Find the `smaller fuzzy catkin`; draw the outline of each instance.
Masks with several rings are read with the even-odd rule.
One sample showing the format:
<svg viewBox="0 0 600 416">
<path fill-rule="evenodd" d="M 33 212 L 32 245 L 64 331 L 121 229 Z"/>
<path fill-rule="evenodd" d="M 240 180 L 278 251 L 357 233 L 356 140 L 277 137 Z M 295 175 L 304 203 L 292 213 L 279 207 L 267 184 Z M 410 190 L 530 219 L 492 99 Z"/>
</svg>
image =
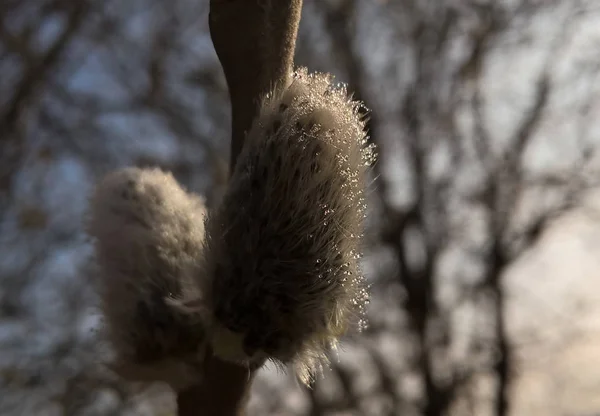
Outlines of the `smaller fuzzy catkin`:
<svg viewBox="0 0 600 416">
<path fill-rule="evenodd" d="M 203 327 L 197 319 L 172 304 L 180 298 L 192 296 L 193 289 L 190 276 L 197 273 L 195 266 L 202 255 L 205 236 L 204 225 L 206 210 L 202 199 L 182 189 L 172 175 L 157 169 L 127 168 L 107 175 L 98 185 L 91 199 L 88 232 L 95 240 L 96 280 L 107 337 L 116 353 L 116 361 L 111 366 L 124 378 L 134 381 L 165 381 L 178 390 L 197 380 L 198 374 L 194 368 L 202 358 L 207 338 Z"/>
<path fill-rule="evenodd" d="M 365 206 L 366 171 L 375 158 L 373 147 L 367 144 L 364 117 L 360 114 L 361 104 L 350 99 L 344 86 L 333 86 L 331 76 L 326 74 L 308 74 L 305 68 L 294 73 L 292 85 L 272 91 L 263 101 L 258 116 L 250 130 L 221 205 L 207 222 L 207 251 L 205 271 L 212 278 L 201 283 L 207 307 L 212 313 L 211 342 L 215 353 L 224 359 L 250 366 L 259 365 L 267 359 L 280 364 L 291 364 L 302 382 L 308 385 L 327 362 L 328 351 L 336 346 L 339 338 L 352 327 L 360 329 L 364 324 L 364 311 L 369 297 L 359 263 Z"/>
</svg>

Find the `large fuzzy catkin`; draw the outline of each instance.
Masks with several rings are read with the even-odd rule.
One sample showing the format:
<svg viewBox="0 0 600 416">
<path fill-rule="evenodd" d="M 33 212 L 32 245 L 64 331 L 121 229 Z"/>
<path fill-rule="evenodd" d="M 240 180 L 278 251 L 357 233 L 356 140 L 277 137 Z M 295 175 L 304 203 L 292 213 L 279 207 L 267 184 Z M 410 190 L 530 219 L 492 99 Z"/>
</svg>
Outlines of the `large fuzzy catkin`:
<svg viewBox="0 0 600 416">
<path fill-rule="evenodd" d="M 264 99 L 258 116 L 248 134 L 221 205 L 208 220 L 207 231 L 208 238 L 206 272 L 213 277 L 202 287 L 215 322 L 211 330 L 212 348 L 221 358 L 248 365 L 259 364 L 269 359 L 277 363 L 292 364 L 302 382 L 308 384 L 327 361 L 327 353 L 350 328 L 363 326 L 368 294 L 359 263 L 365 204 L 366 169 L 374 160 L 374 149 L 367 144 L 364 118 L 360 113 L 361 105 L 349 97 L 344 86 L 333 86 L 331 76 L 324 74 L 308 74 L 304 68 L 294 74 L 292 85 L 276 89 Z"/>
<path fill-rule="evenodd" d="M 198 375 L 194 367 L 202 359 L 207 338 L 203 325 L 195 318 L 171 303 L 182 297 L 189 297 L 194 290 L 191 281 L 191 274 L 196 274 L 195 266 L 202 256 L 205 237 L 204 223 L 206 210 L 202 199 L 182 189 L 172 175 L 157 169 L 127 168 L 107 175 L 98 185 L 91 199 L 90 218 L 87 226 L 88 232 L 95 240 L 95 257 L 98 274 L 96 283 L 100 298 L 106 334 L 116 353 L 116 360 L 112 367 L 125 378 L 136 381 L 165 381 L 178 390 L 195 381 Z"/>
</svg>

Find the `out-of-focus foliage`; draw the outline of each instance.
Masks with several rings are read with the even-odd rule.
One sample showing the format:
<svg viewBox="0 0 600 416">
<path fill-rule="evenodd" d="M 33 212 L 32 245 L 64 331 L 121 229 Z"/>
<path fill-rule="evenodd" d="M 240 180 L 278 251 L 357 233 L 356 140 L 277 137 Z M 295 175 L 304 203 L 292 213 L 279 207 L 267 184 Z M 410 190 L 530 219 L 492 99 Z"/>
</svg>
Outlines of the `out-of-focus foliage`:
<svg viewBox="0 0 600 416">
<path fill-rule="evenodd" d="M 453 0 L 305 0 L 296 61 L 314 70 L 332 72 L 373 110 L 369 124 L 372 140 L 379 145 L 380 163 L 373 169 L 365 269 L 372 283 L 371 326 L 366 333 L 347 342 L 332 370 L 310 392 L 274 370 L 260 372 L 250 404 L 250 414 L 329 415 L 587 415 L 599 413 L 600 348 L 600 235 L 597 190 L 600 119 L 599 83 L 600 9 L 593 0 Z M 100 324 L 87 277 L 90 244 L 82 229 L 89 192 L 99 176 L 117 167 L 158 165 L 171 171 L 188 189 L 204 194 L 211 205 L 222 196 L 227 171 L 229 120 L 227 89 L 207 30 L 207 0 L 4 0 L 0 2 L 0 415 L 165 415 L 174 412 L 173 396 L 162 386 L 124 385 L 100 366 L 108 349 L 94 330 Z"/>
</svg>

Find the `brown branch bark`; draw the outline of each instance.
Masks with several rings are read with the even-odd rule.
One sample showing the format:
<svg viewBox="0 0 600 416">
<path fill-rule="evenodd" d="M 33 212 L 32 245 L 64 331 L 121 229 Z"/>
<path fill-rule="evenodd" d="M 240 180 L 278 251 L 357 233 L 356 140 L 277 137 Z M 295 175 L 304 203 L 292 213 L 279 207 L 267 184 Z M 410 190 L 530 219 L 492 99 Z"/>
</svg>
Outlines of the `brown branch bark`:
<svg viewBox="0 0 600 416">
<path fill-rule="evenodd" d="M 250 386 L 255 372 L 243 367 L 225 362 L 215 357 L 210 352 L 203 368 L 202 379 L 197 385 L 179 393 L 177 398 L 178 412 L 179 416 L 186 416 L 205 415 L 240 416 L 244 414 L 244 406 L 248 398 Z"/>
<path fill-rule="evenodd" d="M 302 0 L 211 0 L 209 22 L 211 37 L 226 77 L 231 101 L 232 119 L 232 139 L 230 159 L 231 170 L 235 165 L 235 161 L 242 147 L 245 133 L 249 128 L 258 108 L 261 97 L 277 84 L 284 84 L 288 82 L 293 69 L 293 60 L 296 40 L 302 5 Z"/>
<path fill-rule="evenodd" d="M 288 83 L 292 74 L 295 45 L 303 0 L 210 0 L 209 24 L 212 40 L 227 81 L 231 103 L 232 119 L 232 136 L 230 160 L 230 170 L 234 169 L 237 157 L 242 148 L 245 135 L 258 111 L 261 98 L 274 86 Z M 209 353 L 203 371 L 202 380 L 195 386 L 178 394 L 178 416 L 210 415 L 229 416 L 243 415 L 255 371 L 221 361 Z"/>
</svg>

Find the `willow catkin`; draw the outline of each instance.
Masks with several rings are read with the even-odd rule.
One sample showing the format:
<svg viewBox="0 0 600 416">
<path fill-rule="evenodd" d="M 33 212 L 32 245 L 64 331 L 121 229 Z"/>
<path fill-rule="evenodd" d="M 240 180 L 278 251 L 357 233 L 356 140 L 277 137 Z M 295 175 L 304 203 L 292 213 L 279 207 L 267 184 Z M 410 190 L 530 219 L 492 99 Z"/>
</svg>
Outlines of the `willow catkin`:
<svg viewBox="0 0 600 416">
<path fill-rule="evenodd" d="M 195 265 L 202 256 L 205 236 L 204 223 L 206 211 L 201 199 L 184 191 L 171 175 L 158 169 L 127 168 L 110 174 L 101 181 L 92 197 L 88 232 L 95 240 L 95 257 L 98 271 L 97 288 L 99 292 L 106 333 L 116 353 L 115 370 L 126 378 L 138 381 L 164 381 L 179 389 L 197 378 L 193 364 L 201 359 L 207 339 L 203 325 L 192 316 L 172 305 L 173 301 L 195 292 L 189 277 L 195 272 Z"/>
<path fill-rule="evenodd" d="M 327 352 L 350 327 L 361 327 L 364 323 L 364 311 L 368 295 L 359 264 L 361 235 L 365 210 L 365 171 L 374 159 L 373 148 L 367 145 L 364 118 L 359 114 L 360 104 L 348 97 L 345 87 L 334 86 L 330 75 L 309 73 L 302 69 L 295 73 L 291 85 L 271 92 L 262 103 L 260 113 L 249 132 L 222 204 L 207 222 L 208 241 L 205 273 L 213 277 L 201 286 L 214 320 L 211 335 L 213 349 L 221 358 L 248 365 L 259 364 L 268 359 L 284 364 L 292 364 L 301 380 L 307 385 L 327 361 Z"/>
</svg>

